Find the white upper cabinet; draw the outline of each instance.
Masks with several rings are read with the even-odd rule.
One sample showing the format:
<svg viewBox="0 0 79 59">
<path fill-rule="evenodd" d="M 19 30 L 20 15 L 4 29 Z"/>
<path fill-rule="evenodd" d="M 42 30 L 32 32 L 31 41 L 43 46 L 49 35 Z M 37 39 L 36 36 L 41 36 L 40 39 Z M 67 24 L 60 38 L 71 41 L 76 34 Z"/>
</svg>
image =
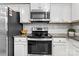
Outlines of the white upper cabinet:
<svg viewBox="0 0 79 59">
<path fill-rule="evenodd" d="M 20 23 L 30 23 L 30 4 L 26 4 L 22 6 L 21 5 L 20 14 Z"/>
<path fill-rule="evenodd" d="M 72 3 L 72 20 L 74 21 L 75 20 L 79 20 L 79 3 Z"/>
<path fill-rule="evenodd" d="M 41 9 L 45 11 L 50 11 L 50 3 L 31 3 L 31 10 L 36 9 Z"/>
<path fill-rule="evenodd" d="M 30 4 L 9 4 L 8 7 L 9 7 L 13 10 L 17 12 L 20 12 L 20 23 L 30 23 L 29 19 L 30 21 Z"/>
<path fill-rule="evenodd" d="M 71 13 L 72 15 L 71 10 L 71 4 L 69 3 L 64 4 L 66 3 L 53 3 L 52 5 L 51 3 L 50 14 L 50 21 L 51 19 L 50 23 L 55 22 L 70 22 L 71 20 Z"/>
<path fill-rule="evenodd" d="M 20 44 L 15 44 L 14 49 L 15 47 L 14 51 L 14 55 L 17 56 L 24 56 L 25 54 L 24 55 L 25 50 L 24 52 L 25 48 L 24 46 L 26 45 Z"/>
<path fill-rule="evenodd" d="M 14 38 L 14 56 L 26 56 L 28 51 L 27 50 L 27 38 L 26 37 L 16 36 Z"/>
</svg>

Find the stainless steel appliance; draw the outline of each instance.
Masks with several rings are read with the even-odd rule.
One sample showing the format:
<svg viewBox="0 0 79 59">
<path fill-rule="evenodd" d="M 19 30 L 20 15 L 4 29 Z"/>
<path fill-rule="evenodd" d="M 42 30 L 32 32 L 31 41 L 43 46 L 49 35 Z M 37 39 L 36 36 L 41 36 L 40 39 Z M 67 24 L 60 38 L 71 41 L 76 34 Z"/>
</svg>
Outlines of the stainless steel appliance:
<svg viewBox="0 0 79 59">
<path fill-rule="evenodd" d="M 42 27 L 36 27 L 32 28 L 32 34 L 28 35 L 28 54 L 35 55 L 52 55 L 52 35 L 49 35 L 48 32 L 48 28 L 46 27 L 40 28 Z"/>
<path fill-rule="evenodd" d="M 3 6 L 5 7 L 0 7 L 0 55 L 3 55 L 1 56 L 6 55 L 13 56 L 14 54 L 14 41 L 13 36 L 18 35 L 19 35 L 19 31 L 21 30 L 22 26 L 22 24 L 19 24 L 20 16 L 19 14 L 21 13 L 17 12 L 16 12 L 11 9 L 8 7 Z"/>
<path fill-rule="evenodd" d="M 26 37 L 31 38 L 52 38 L 52 34 L 51 36 L 48 32 L 48 28 L 46 27 L 41 28 L 43 27 L 33 27 L 32 29 L 32 33 Z"/>
<path fill-rule="evenodd" d="M 36 10 L 32 10 L 30 14 L 31 21 L 49 21 L 50 17 L 50 12 L 49 11 L 45 11 L 38 9 L 34 9 Z"/>
</svg>

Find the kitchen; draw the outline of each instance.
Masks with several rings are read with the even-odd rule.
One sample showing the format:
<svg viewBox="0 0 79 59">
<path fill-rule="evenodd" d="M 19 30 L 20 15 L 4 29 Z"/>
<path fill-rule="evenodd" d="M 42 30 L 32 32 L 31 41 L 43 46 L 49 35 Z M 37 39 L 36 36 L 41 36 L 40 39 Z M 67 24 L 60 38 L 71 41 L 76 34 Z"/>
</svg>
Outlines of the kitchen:
<svg viewBox="0 0 79 59">
<path fill-rule="evenodd" d="M 0 32 L 3 32 L 0 34 L 0 38 L 1 36 L 2 38 L 0 42 L 0 45 L 3 45 L 1 46 L 0 47 L 1 52 L 0 50 L 0 55 L 9 56 L 38 56 L 36 55 L 44 56 L 48 55 L 49 56 L 79 56 L 79 48 L 78 44 L 79 40 L 79 27 L 78 25 L 79 21 L 78 16 L 79 18 L 79 3 L 12 3 L 14 4 L 10 3 L 3 3 L 5 4 L 0 4 L 0 25 L 1 23 L 0 27 L 1 27 Z M 7 32 L 8 30 L 8 39 L 5 34 L 3 34 L 4 31 Z M 7 24 L 8 22 L 8 26 L 5 26 Z M 2 21 L 2 18 L 4 20 Z M 14 24 L 13 25 L 13 26 L 10 25 Z M 13 30 L 11 29 L 12 27 L 13 29 Z M 3 23 L 1 22 L 3 22 L 5 22 Z M 4 30 L 3 29 L 4 26 Z M 6 29 L 7 28 L 9 29 Z M 14 34 L 11 34 L 12 33 Z M 3 38 L 4 37 L 6 38 Z"/>
</svg>

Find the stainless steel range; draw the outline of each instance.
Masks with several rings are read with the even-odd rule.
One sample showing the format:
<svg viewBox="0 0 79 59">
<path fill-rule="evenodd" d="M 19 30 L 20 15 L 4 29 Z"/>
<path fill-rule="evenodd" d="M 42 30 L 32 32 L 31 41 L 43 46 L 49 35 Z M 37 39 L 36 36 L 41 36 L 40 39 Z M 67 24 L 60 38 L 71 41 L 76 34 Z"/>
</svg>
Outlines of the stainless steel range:
<svg viewBox="0 0 79 59">
<path fill-rule="evenodd" d="M 41 28 L 43 27 L 34 27 L 32 28 L 32 32 L 29 36 L 28 34 L 28 38 L 52 38 L 52 34 L 51 36 L 48 32 L 48 28 L 46 27 Z"/>
<path fill-rule="evenodd" d="M 28 35 L 28 54 L 35 55 L 52 55 L 52 36 L 48 34 L 48 28 L 47 27 L 41 28 L 39 28 L 35 27 L 37 28 L 32 28 L 32 34 Z"/>
</svg>

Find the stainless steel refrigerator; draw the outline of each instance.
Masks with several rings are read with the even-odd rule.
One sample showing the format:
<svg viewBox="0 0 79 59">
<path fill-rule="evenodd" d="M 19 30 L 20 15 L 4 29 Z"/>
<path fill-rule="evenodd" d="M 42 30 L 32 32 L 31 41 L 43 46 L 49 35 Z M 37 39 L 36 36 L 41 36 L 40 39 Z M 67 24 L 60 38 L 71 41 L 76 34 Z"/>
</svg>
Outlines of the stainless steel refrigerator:
<svg viewBox="0 0 79 59">
<path fill-rule="evenodd" d="M 22 28 L 22 24 L 19 23 L 20 19 L 20 13 L 18 12 L 13 11 L 13 10 L 8 7 L 0 7 L 0 56 L 7 56 L 5 55 L 9 56 L 13 56 L 14 54 L 14 41 L 13 36 L 19 35 L 19 32 Z"/>
</svg>

